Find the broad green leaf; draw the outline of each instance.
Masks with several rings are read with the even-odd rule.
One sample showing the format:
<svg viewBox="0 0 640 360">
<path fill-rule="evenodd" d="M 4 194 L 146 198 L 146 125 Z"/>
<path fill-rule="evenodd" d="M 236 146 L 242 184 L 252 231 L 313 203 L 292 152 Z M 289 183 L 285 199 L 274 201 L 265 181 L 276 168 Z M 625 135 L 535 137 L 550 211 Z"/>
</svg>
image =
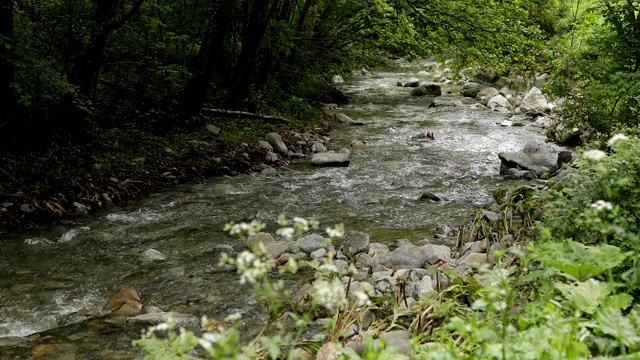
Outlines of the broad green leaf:
<svg viewBox="0 0 640 360">
<path fill-rule="evenodd" d="M 604 297 L 608 296 L 611 291 L 611 285 L 592 279 L 585 280 L 587 281 L 571 284 L 556 283 L 555 287 L 561 292 L 563 296 L 573 304 L 576 310 L 586 313 L 591 314 L 595 313 L 596 310 Z"/>
</svg>

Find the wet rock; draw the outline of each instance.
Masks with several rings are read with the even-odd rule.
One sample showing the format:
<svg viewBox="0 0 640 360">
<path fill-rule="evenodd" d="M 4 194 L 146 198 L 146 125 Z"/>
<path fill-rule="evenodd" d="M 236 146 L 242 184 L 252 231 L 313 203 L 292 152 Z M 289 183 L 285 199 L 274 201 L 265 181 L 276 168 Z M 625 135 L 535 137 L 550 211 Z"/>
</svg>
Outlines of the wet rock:
<svg viewBox="0 0 640 360">
<path fill-rule="evenodd" d="M 474 80 L 481 83 L 494 83 L 499 79 L 499 75 L 494 67 L 483 66 L 479 66 L 475 68 L 474 75 Z"/>
<path fill-rule="evenodd" d="M 167 256 L 159 251 L 154 249 L 147 249 L 141 256 L 141 260 L 144 262 L 159 262 L 167 260 Z"/>
<path fill-rule="evenodd" d="M 479 92 L 485 87 L 481 84 L 473 82 L 466 82 L 462 87 L 460 92 L 464 97 L 468 97 L 475 98 L 478 93 Z"/>
<path fill-rule="evenodd" d="M 311 234 L 298 239 L 295 243 L 299 249 L 301 251 L 307 254 L 310 254 L 315 251 L 322 248 L 326 248 L 329 243 L 321 235 L 317 234 Z"/>
<path fill-rule="evenodd" d="M 347 257 L 355 256 L 357 254 L 361 252 L 368 252 L 369 250 L 370 242 L 369 235 L 366 233 L 355 231 L 349 231 L 344 235 L 344 239 L 340 249 Z"/>
<path fill-rule="evenodd" d="M 561 151 L 558 153 L 557 162 L 557 166 L 560 170 L 564 164 L 569 164 L 573 162 L 577 157 L 573 152 L 569 151 Z"/>
<path fill-rule="evenodd" d="M 177 328 L 183 328 L 190 331 L 199 332 L 201 329 L 200 324 L 201 322 L 199 318 L 193 315 L 174 312 L 154 312 L 140 315 L 127 319 L 126 325 L 141 329 L 146 329 L 146 328 L 171 321 L 175 324 Z"/>
<path fill-rule="evenodd" d="M 213 135 L 217 135 L 220 133 L 221 129 L 214 125 L 210 124 L 206 126 L 206 130 Z"/>
<path fill-rule="evenodd" d="M 32 204 L 25 203 L 20 206 L 20 210 L 23 212 L 27 213 L 31 213 L 35 211 L 36 209 L 34 205 Z"/>
<path fill-rule="evenodd" d="M 277 133 L 274 132 L 266 134 L 265 139 L 272 146 L 275 151 L 285 156 L 289 155 L 288 154 L 288 149 L 287 147 L 282 140 L 281 136 Z"/>
<path fill-rule="evenodd" d="M 311 151 L 314 153 L 323 153 L 327 152 L 327 148 L 321 143 L 316 141 L 316 142 L 313 143 Z"/>
<path fill-rule="evenodd" d="M 417 78 L 411 78 L 406 82 L 404 83 L 404 87 L 415 87 L 413 88 L 420 86 L 421 81 Z"/>
<path fill-rule="evenodd" d="M 265 177 L 272 177 L 277 175 L 277 171 L 275 168 L 271 167 L 267 167 L 261 171 L 260 176 Z"/>
<path fill-rule="evenodd" d="M 124 316 L 128 317 L 137 315 L 141 313 L 143 306 L 139 294 L 133 288 L 127 288 L 115 294 L 108 299 L 105 306 L 108 311 L 114 316 Z"/>
<path fill-rule="evenodd" d="M 261 244 L 265 245 L 265 246 L 270 243 L 273 243 L 275 240 L 271 234 L 264 232 L 260 232 L 258 233 L 249 235 L 246 240 L 246 244 L 248 249 L 253 249 Z"/>
<path fill-rule="evenodd" d="M 552 144 L 548 144 L 539 140 L 533 140 L 528 142 L 522 150 L 512 153 L 502 152 L 498 154 L 501 161 L 500 173 L 505 175 L 509 168 L 517 168 L 527 170 L 531 170 L 537 173 L 548 171 L 553 166 L 557 164 L 557 154 L 564 149 L 562 149 Z"/>
<path fill-rule="evenodd" d="M 364 125 L 364 123 L 359 121 L 357 121 L 342 113 L 336 113 L 335 118 L 336 121 L 340 123 L 356 126 Z"/>
<path fill-rule="evenodd" d="M 488 107 L 492 110 L 496 110 L 496 111 L 500 108 L 511 109 L 511 105 L 507 99 L 501 95 L 499 94 L 494 95 L 496 96 L 491 97 L 491 98 L 487 103 L 487 107 Z"/>
<path fill-rule="evenodd" d="M 425 192 L 420 196 L 419 200 L 424 201 L 425 201 L 429 200 L 438 202 L 442 200 L 431 192 Z"/>
<path fill-rule="evenodd" d="M 451 249 L 444 245 L 436 245 L 430 244 L 432 245 L 425 245 L 419 248 L 424 258 L 425 262 L 433 265 L 439 262 L 443 261 L 447 261 L 451 259 Z M 421 266 L 414 266 L 417 267 L 423 267 Z"/>
<path fill-rule="evenodd" d="M 411 91 L 411 96 L 441 96 L 442 94 L 441 86 L 437 84 L 423 84 Z"/>
<path fill-rule="evenodd" d="M 542 128 L 546 128 L 552 125 L 552 121 L 549 117 L 545 116 L 541 116 L 537 117 L 534 123 L 535 126 Z"/>
<path fill-rule="evenodd" d="M 344 83 L 344 80 L 342 76 L 338 75 L 334 75 L 332 78 L 332 82 L 337 85 L 337 84 L 341 84 Z"/>
<path fill-rule="evenodd" d="M 492 87 L 487 87 L 480 91 L 476 94 L 476 98 L 484 105 L 487 105 L 490 99 L 498 95 L 499 95 L 499 91 L 496 89 Z"/>
<path fill-rule="evenodd" d="M 509 168 L 504 175 L 506 179 L 511 180 L 516 180 L 523 179 L 531 172 L 528 170 L 522 170 L 515 168 Z"/>
<path fill-rule="evenodd" d="M 311 164 L 315 166 L 332 167 L 347 167 L 350 163 L 349 154 L 343 153 L 328 152 L 326 153 L 317 153 L 313 155 L 311 160 Z"/>
<path fill-rule="evenodd" d="M 80 214 L 85 215 L 89 213 L 90 207 L 87 206 L 81 203 L 75 202 L 73 202 L 73 204 L 75 208 L 77 214 Z"/>
</svg>

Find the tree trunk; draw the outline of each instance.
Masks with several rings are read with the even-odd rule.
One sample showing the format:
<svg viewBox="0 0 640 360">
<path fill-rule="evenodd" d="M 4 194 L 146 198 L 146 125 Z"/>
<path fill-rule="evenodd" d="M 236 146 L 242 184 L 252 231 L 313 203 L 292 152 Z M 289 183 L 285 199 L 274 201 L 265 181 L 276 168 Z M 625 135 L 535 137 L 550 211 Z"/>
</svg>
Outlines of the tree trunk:
<svg viewBox="0 0 640 360">
<path fill-rule="evenodd" d="M 232 87 L 229 92 L 226 102 L 226 106 L 235 109 L 239 108 L 240 104 L 244 101 L 248 94 L 251 81 L 251 75 L 256 56 L 263 37 L 267 29 L 269 10 L 269 0 L 254 0 L 250 14 L 245 14 L 245 22 L 246 26 L 243 32 L 242 39 L 242 47 L 235 66 L 232 81 Z"/>
<path fill-rule="evenodd" d="M 191 76 L 188 80 L 180 96 L 180 100 L 185 114 L 192 115 L 197 114 L 203 106 L 207 98 L 210 84 L 213 79 L 214 71 L 223 51 L 224 42 L 230 24 L 231 14 L 235 0 L 211 0 L 209 11 L 209 18 L 206 30 L 197 56 L 194 62 L 189 67 L 189 72 Z"/>
<path fill-rule="evenodd" d="M 0 108 L 0 134 L 0 146 L 4 145 L 16 138 L 14 118 L 16 113 L 16 103 L 12 88 L 14 69 L 11 59 L 13 51 L 14 45 L 13 8 L 14 5 L 13 0 L 0 0 L 0 100 L 3 104 Z"/>
</svg>

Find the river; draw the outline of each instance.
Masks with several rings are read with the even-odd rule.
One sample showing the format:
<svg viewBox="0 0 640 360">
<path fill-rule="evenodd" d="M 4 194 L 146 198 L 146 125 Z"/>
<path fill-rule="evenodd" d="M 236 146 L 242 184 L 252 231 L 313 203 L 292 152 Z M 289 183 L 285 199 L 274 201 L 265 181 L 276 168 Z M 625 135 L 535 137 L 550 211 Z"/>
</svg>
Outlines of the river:
<svg viewBox="0 0 640 360">
<path fill-rule="evenodd" d="M 45 358 L 112 359 L 140 358 L 140 353 L 129 345 L 139 334 L 115 325 L 84 321 L 88 309 L 101 309 L 107 298 L 121 288 L 132 287 L 141 293 L 143 303 L 174 311 L 218 318 L 237 312 L 244 314 L 248 331 L 258 326 L 257 306 L 246 288 L 239 286 L 235 275 L 216 271 L 215 245 L 228 244 L 238 251 L 244 250 L 242 242 L 224 233 L 222 229 L 226 223 L 257 219 L 267 222 L 271 231 L 279 214 L 317 219 L 326 226 L 342 222 L 346 228 L 370 233 L 371 241 L 388 243 L 400 238 L 416 241 L 431 236 L 435 227 L 442 224 L 454 227 L 476 209 L 492 202 L 491 191 L 504 182 L 499 174 L 498 152 L 520 150 L 528 140 L 544 138 L 532 127 L 503 127 L 499 125 L 508 115 L 465 106 L 427 108 L 428 99 L 408 96 L 411 89 L 396 86 L 397 82 L 416 76 L 417 67 L 406 66 L 399 69 L 378 72 L 342 85 L 340 89 L 353 98 L 340 111 L 366 124 L 362 126 L 337 125 L 331 133 L 330 151 L 346 147 L 355 139 L 366 140 L 366 146 L 352 149 L 351 166 L 343 168 L 312 168 L 306 161 L 295 162 L 285 169 L 279 169 L 277 177 L 263 177 L 256 174 L 217 179 L 166 189 L 139 200 L 81 219 L 80 223 L 11 235 L 0 251 L 0 358 L 25 358 L 46 354 Z M 167 255 L 168 261 L 144 265 L 138 258 L 150 247 Z M 459 85 L 444 85 L 442 100 L 470 102 L 459 95 Z M 434 132 L 435 141 L 418 141 L 411 138 L 423 131 Z M 441 202 L 417 201 L 426 190 L 442 198 Z"/>
</svg>

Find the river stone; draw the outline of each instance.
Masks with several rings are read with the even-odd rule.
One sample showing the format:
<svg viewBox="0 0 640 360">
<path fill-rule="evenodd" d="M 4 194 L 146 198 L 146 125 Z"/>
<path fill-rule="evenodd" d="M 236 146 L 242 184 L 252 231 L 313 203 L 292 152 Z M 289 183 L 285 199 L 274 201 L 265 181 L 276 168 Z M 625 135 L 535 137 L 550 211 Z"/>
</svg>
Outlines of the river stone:
<svg viewBox="0 0 640 360">
<path fill-rule="evenodd" d="M 502 219 L 502 215 L 495 212 L 484 210 L 483 211 L 483 217 L 489 221 L 492 222 L 496 222 Z"/>
<path fill-rule="evenodd" d="M 430 200 L 438 202 L 442 200 L 431 192 L 424 192 L 419 199 L 423 201 Z"/>
<path fill-rule="evenodd" d="M 460 252 L 461 256 L 459 257 L 463 257 L 471 253 L 478 253 L 485 252 L 486 250 L 486 242 L 484 241 L 476 241 L 472 242 L 466 243 L 462 246 L 462 248 Z"/>
<path fill-rule="evenodd" d="M 488 101 L 492 98 L 498 95 L 499 95 L 499 91 L 496 89 L 492 87 L 486 87 L 477 93 L 476 98 L 481 101 L 482 105 L 487 105 Z"/>
<path fill-rule="evenodd" d="M 327 152 L 327 148 L 321 143 L 317 141 L 313 143 L 311 151 L 314 153 L 323 153 Z"/>
<path fill-rule="evenodd" d="M 511 180 L 519 180 L 524 178 L 532 171 L 526 170 L 522 170 L 515 168 L 509 168 L 504 175 L 506 179 Z"/>
<path fill-rule="evenodd" d="M 391 293 L 396 291 L 397 285 L 397 280 L 396 278 L 389 275 L 388 275 L 386 276 L 385 276 L 375 280 L 375 282 L 374 289 L 380 292 L 381 293 Z"/>
<path fill-rule="evenodd" d="M 508 109 L 512 108 L 511 107 L 511 105 L 507 99 L 503 96 L 499 94 L 498 94 L 494 96 L 488 101 L 487 106 L 492 110 L 496 110 L 496 108 L 500 108 L 500 107 Z"/>
<path fill-rule="evenodd" d="M 546 108 L 548 103 L 545 97 L 542 93 L 541 90 L 536 87 L 532 87 L 521 102 L 520 107 L 527 113 L 540 113 L 544 112 Z"/>
<path fill-rule="evenodd" d="M 401 246 L 391 252 L 374 257 L 370 259 L 368 265 L 377 270 L 381 266 L 394 270 L 412 268 L 421 268 L 425 263 L 426 259 L 424 251 L 418 251 L 418 247 L 410 245 L 404 245 L 406 246 Z"/>
<path fill-rule="evenodd" d="M 260 176 L 266 177 L 270 177 L 278 175 L 277 174 L 277 170 L 274 168 L 269 166 L 261 171 Z"/>
<path fill-rule="evenodd" d="M 429 276 L 424 276 L 417 282 L 415 282 L 415 290 L 414 294 L 413 298 L 420 299 L 424 297 L 430 293 L 435 291 L 432 278 Z"/>
<path fill-rule="evenodd" d="M 340 249 L 342 253 L 349 257 L 353 256 L 361 252 L 369 252 L 370 240 L 369 236 L 367 233 L 355 231 L 349 231 L 344 235 L 344 239 L 342 245 Z"/>
<path fill-rule="evenodd" d="M 282 255 L 288 251 L 289 251 L 289 245 L 287 242 L 283 241 L 272 241 L 274 242 L 269 242 L 265 244 L 265 254 L 269 257 L 273 259 L 277 259 Z"/>
<path fill-rule="evenodd" d="M 201 322 L 199 318 L 193 315 L 174 312 L 154 312 L 140 315 L 127 319 L 127 325 L 137 328 L 143 329 L 169 321 L 169 318 L 179 328 L 183 328 L 192 331 L 198 332 L 201 328 L 200 326 Z"/>
<path fill-rule="evenodd" d="M 350 155 L 351 151 L 347 148 L 344 147 L 342 148 L 337 152 L 339 153 L 343 153 L 349 155 Z"/>
<path fill-rule="evenodd" d="M 258 233 L 252 234 L 247 237 L 246 244 L 248 249 L 253 249 L 261 243 L 264 245 L 266 245 L 275 241 L 275 240 L 271 234 L 264 232 L 260 232 Z"/>
<path fill-rule="evenodd" d="M 328 244 L 328 241 L 324 239 L 325 238 L 318 234 L 311 234 L 300 238 L 295 242 L 299 248 L 299 250 L 307 254 L 310 254 L 315 251 L 322 248 L 326 248 Z"/>
<path fill-rule="evenodd" d="M 379 256 L 385 254 L 389 252 L 389 249 L 387 245 L 379 243 L 370 243 L 369 247 L 368 254 L 373 257 Z"/>
<path fill-rule="evenodd" d="M 281 136 L 277 133 L 274 132 L 266 134 L 265 138 L 273 148 L 274 149 L 279 153 L 285 156 L 289 155 L 288 154 L 288 149 L 287 147 L 282 140 Z"/>
<path fill-rule="evenodd" d="M 338 75 L 334 75 L 332 78 L 332 82 L 335 84 L 340 84 L 344 83 L 344 80 L 342 76 Z"/>
<path fill-rule="evenodd" d="M 570 151 L 561 151 L 558 153 L 557 162 L 557 166 L 560 170 L 564 164 L 573 162 L 574 158 L 574 153 Z"/>
<path fill-rule="evenodd" d="M 321 346 L 316 355 L 316 360 L 337 360 L 340 358 L 338 354 L 338 351 L 335 345 L 331 342 L 328 342 Z"/>
<path fill-rule="evenodd" d="M 357 126 L 364 125 L 364 123 L 359 121 L 354 120 L 348 116 L 342 113 L 336 113 L 335 118 L 336 121 L 340 123 Z"/>
<path fill-rule="evenodd" d="M 221 129 L 214 125 L 210 124 L 206 126 L 206 130 L 213 135 L 217 135 L 220 133 Z"/>
<path fill-rule="evenodd" d="M 350 163 L 349 154 L 344 153 L 326 152 L 328 153 L 317 153 L 313 155 L 311 160 L 311 164 L 316 166 L 337 167 L 347 167 Z"/>
<path fill-rule="evenodd" d="M 481 84 L 473 82 L 466 82 L 462 87 L 460 92 L 464 97 L 468 97 L 475 98 L 478 93 L 479 92 L 485 87 Z"/>
<path fill-rule="evenodd" d="M 411 96 L 441 96 L 442 94 L 441 86 L 437 84 L 423 84 L 416 88 L 411 91 Z"/>
<path fill-rule="evenodd" d="M 413 88 L 420 86 L 420 80 L 417 78 L 410 78 L 404 85 L 404 87 L 415 87 Z"/>
<path fill-rule="evenodd" d="M 167 259 L 167 256 L 157 250 L 153 249 L 147 249 L 141 256 L 141 260 L 144 262 L 158 262 L 163 261 Z"/>
<path fill-rule="evenodd" d="M 384 341 L 385 349 L 389 352 L 395 354 L 400 354 L 406 356 L 411 356 L 412 352 L 411 344 L 412 338 L 411 334 L 405 330 L 395 330 L 381 333 L 380 339 Z"/>
<path fill-rule="evenodd" d="M 265 161 L 269 163 L 274 162 L 275 162 L 278 160 L 278 156 L 275 152 L 269 151 L 268 151 L 265 156 Z"/>
<path fill-rule="evenodd" d="M 459 260 L 463 263 L 468 265 L 475 264 L 481 264 L 488 263 L 488 258 L 486 253 L 471 253 Z"/>
<path fill-rule="evenodd" d="M 433 265 L 441 261 L 448 261 L 451 257 L 451 249 L 444 245 L 435 245 L 431 244 L 429 245 L 425 245 L 419 248 L 425 260 L 425 262 Z M 421 266 L 414 266 L 417 267 L 423 267 Z"/>
<path fill-rule="evenodd" d="M 323 248 L 318 249 L 310 253 L 310 257 L 312 260 L 316 260 L 322 258 L 327 254 L 327 250 Z"/>
<path fill-rule="evenodd" d="M 518 168 L 526 170 L 531 170 L 537 173 L 548 171 L 553 166 L 557 164 L 557 157 L 559 152 L 563 150 L 563 149 L 551 144 L 546 143 L 540 140 L 533 140 L 528 142 L 522 150 L 512 153 L 502 152 L 498 154 L 502 162 L 500 169 L 500 174 L 506 174 L 509 168 Z"/>
<path fill-rule="evenodd" d="M 268 142 L 264 140 L 259 140 L 258 143 L 259 148 L 265 150 L 269 151 L 269 152 L 273 151 L 273 149 L 272 145 Z"/>
</svg>

